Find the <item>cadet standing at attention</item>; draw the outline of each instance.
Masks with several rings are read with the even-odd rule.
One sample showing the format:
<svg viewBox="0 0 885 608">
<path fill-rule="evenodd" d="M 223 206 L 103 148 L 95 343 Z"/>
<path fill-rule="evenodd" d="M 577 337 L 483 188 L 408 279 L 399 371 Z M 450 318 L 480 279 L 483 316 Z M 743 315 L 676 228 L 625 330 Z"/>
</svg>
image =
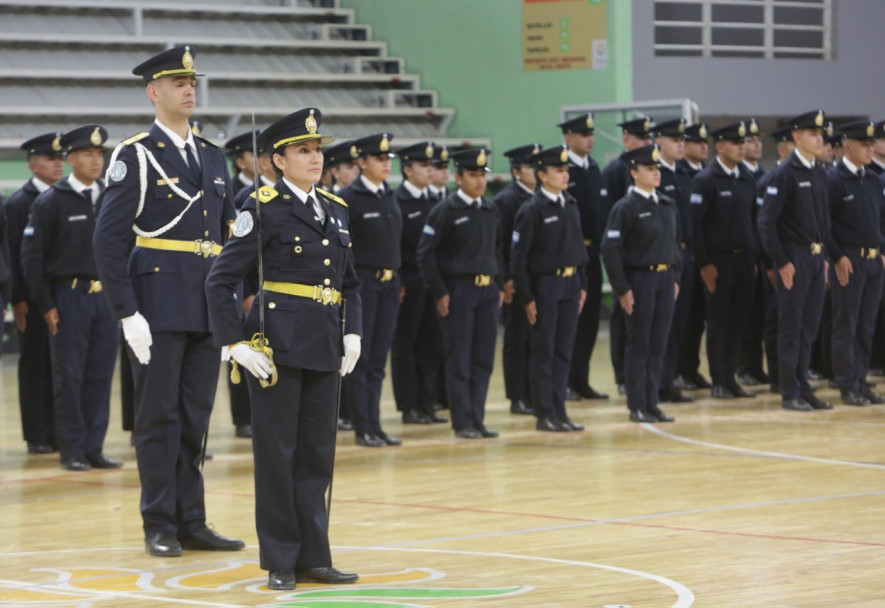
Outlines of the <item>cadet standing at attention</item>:
<svg viewBox="0 0 885 608">
<path fill-rule="evenodd" d="M 450 153 L 445 145 L 435 145 L 434 152 L 433 166 L 434 170 L 431 175 L 431 182 L 428 186 L 428 191 L 430 196 L 430 200 L 437 201 L 441 201 L 448 197 L 450 193 L 447 185 L 450 179 L 449 160 Z"/>
<path fill-rule="evenodd" d="M 492 151 L 485 148 L 469 148 L 450 154 L 456 168 L 457 191 L 434 207 L 423 230 L 417 253 L 418 266 L 424 281 L 436 302 L 438 312 L 442 319 L 445 352 L 447 397 L 456 437 L 470 439 L 498 437 L 498 432 L 484 426 L 485 405 L 489 381 L 493 368 L 498 319 L 504 296 L 502 272 L 502 236 L 498 208 L 483 198 L 487 183 L 488 158 Z"/>
<path fill-rule="evenodd" d="M 788 121 L 796 147 L 791 156 L 772 171 L 765 193 L 758 220 L 761 242 L 773 261 L 777 286 L 779 386 L 783 410 L 810 411 L 814 409 L 832 409 L 832 405 L 815 396 L 807 378 L 812 343 L 817 334 L 825 293 L 825 263 L 823 247 L 830 237 L 830 217 L 825 169 L 814 159 L 822 148 L 822 130 L 825 120 L 823 111 L 816 110 L 793 117 Z"/>
<path fill-rule="evenodd" d="M 18 364 L 18 392 L 23 434 L 29 454 L 47 454 L 57 450 L 53 393 L 51 359 L 47 326 L 36 302 L 30 299 L 22 270 L 20 255 L 23 233 L 28 221 L 31 206 L 38 195 L 62 178 L 64 165 L 60 143 L 61 133 L 53 132 L 37 136 L 22 143 L 20 147 L 27 155 L 29 169 L 33 176 L 2 204 L 5 215 L 12 277 L 11 302 L 19 339 L 20 353 Z"/>
<path fill-rule="evenodd" d="M 656 145 L 638 147 L 622 154 L 620 158 L 628 166 L 633 185 L 632 191 L 617 202 L 610 213 L 602 245 L 602 257 L 614 291 L 625 314 L 627 335 L 625 363 L 627 404 L 630 411 L 629 420 L 635 422 L 673 422 L 673 418 L 663 413 L 657 404 L 663 357 L 665 351 L 681 274 L 682 256 L 680 249 L 679 217 L 675 201 L 654 191 L 660 185 L 659 152 Z"/>
<path fill-rule="evenodd" d="M 522 206 L 533 197 L 536 184 L 534 168 L 527 158 L 543 149 L 540 144 L 529 144 L 506 151 L 503 155 L 509 159 L 512 181 L 494 197 L 493 202 L 498 208 L 502 223 L 505 297 L 501 312 L 504 328 L 502 351 L 502 362 L 506 398 L 510 401 L 510 413 L 528 415 L 533 413 L 529 388 L 529 354 L 530 348 L 529 325 L 524 308 L 524 303 L 514 291 L 514 280 L 511 268 L 511 238 L 517 213 Z"/>
<path fill-rule="evenodd" d="M 380 399 L 388 352 L 391 347 L 399 309 L 401 284 L 398 272 L 401 265 L 400 247 L 403 223 L 401 212 L 386 181 L 391 167 L 390 141 L 394 138 L 386 132 L 354 140 L 352 144 L 361 175 L 348 187 L 339 192 L 340 197 L 347 202 L 353 241 L 353 259 L 360 286 L 363 327 L 361 355 L 352 373 L 345 380 L 346 394 L 354 426 L 356 445 L 368 447 L 399 446 L 402 441 L 383 432 L 380 423 Z"/>
<path fill-rule="evenodd" d="M 535 169 L 539 185 L 533 196 L 517 213 L 512 238 L 513 245 L 511 262 L 517 298 L 531 327 L 531 350 L 529 362 L 529 382 L 537 430 L 550 432 L 581 431 L 585 427 L 570 420 L 566 412 L 565 399 L 572 351 L 579 314 L 586 297 L 584 270 L 587 260 L 577 201 L 566 192 L 569 183 L 568 150 L 567 146 L 556 146 L 532 155 L 528 159 Z"/>
<path fill-rule="evenodd" d="M 142 77 L 157 118 L 149 131 L 127 139 L 113 153 L 107 188 L 95 230 L 94 248 L 98 270 L 113 315 L 122 321 L 124 337 L 131 349 L 135 392 L 135 445 L 141 488 L 141 509 L 146 551 L 153 556 L 172 557 L 181 555 L 182 549 L 230 551 L 244 548 L 244 542 L 225 537 L 207 526 L 200 460 L 213 406 L 221 351 L 212 341 L 206 299 L 197 296 L 234 219 L 233 197 L 223 152 L 210 142 L 192 134 L 188 121 L 195 108 L 196 71 L 194 67 L 195 47 L 183 46 L 166 50 L 132 69 L 134 74 Z M 130 251 L 131 233 L 136 232 L 135 248 Z"/>
<path fill-rule="evenodd" d="M 226 142 L 223 149 L 225 154 L 231 158 L 234 175 L 232 189 L 235 195 L 245 188 L 254 187 L 254 166 L 253 133 L 250 131 L 233 137 Z"/>
</svg>

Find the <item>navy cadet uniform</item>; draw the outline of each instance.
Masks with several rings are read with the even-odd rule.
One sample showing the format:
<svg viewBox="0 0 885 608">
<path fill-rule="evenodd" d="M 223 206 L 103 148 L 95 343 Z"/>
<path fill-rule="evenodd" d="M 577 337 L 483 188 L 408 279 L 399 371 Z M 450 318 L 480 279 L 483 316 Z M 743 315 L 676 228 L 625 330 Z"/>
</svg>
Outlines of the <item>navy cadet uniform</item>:
<svg viewBox="0 0 885 608">
<path fill-rule="evenodd" d="M 697 271 L 694 263 L 691 210 L 689 200 L 691 192 L 691 179 L 685 167 L 677 160 L 674 165 L 668 165 L 662 156 L 660 162 L 661 176 L 660 191 L 675 201 L 679 212 L 682 239 L 680 245 L 683 261 L 680 289 L 676 302 L 663 365 L 659 396 L 661 402 L 685 403 L 693 401 L 693 397 L 682 394 L 682 390 L 674 386 L 678 354 L 692 301 L 693 292 L 696 287 L 694 278 Z M 685 119 L 681 118 L 656 124 L 655 136 L 679 140 L 685 137 Z"/>
<path fill-rule="evenodd" d="M 399 312 L 391 350 L 391 379 L 397 410 L 401 412 L 403 423 L 419 424 L 446 423 L 448 419 L 436 413 L 433 407 L 443 353 L 441 331 L 434 300 L 422 281 L 417 264 L 417 248 L 426 219 L 436 202 L 430 200 L 427 189 L 419 190 L 404 177 L 402 184 L 394 191 L 393 196 L 402 216 L 403 227 L 400 248 L 402 264 L 399 273 L 404 292 Z M 433 162 L 435 148 L 432 142 L 422 141 L 400 149 L 397 153 L 402 167 L 415 162 Z"/>
<path fill-rule="evenodd" d="M 212 340 L 205 298 L 197 297 L 234 218 L 230 181 L 223 153 L 214 144 L 189 132 L 187 141 L 175 136 L 187 151 L 178 147 L 167 129 L 156 121 L 148 132 L 129 138 L 115 149 L 108 172 L 109 181 L 95 230 L 94 247 L 99 274 L 114 317 L 124 320 L 140 313 L 149 323 L 152 342 L 149 363 L 144 365 L 132 356 L 135 387 L 135 448 L 142 490 L 140 506 L 148 553 L 159 556 L 180 555 L 181 548 L 242 549 L 243 542 L 226 539 L 207 528 L 200 458 L 214 400 L 221 353 Z M 153 57 L 132 70 L 149 83 L 155 78 L 196 75 L 193 65 L 194 47 L 175 47 Z M 133 230 L 137 234 L 135 249 L 128 250 Z M 140 179 L 140 169 L 147 171 L 144 183 Z"/>
<path fill-rule="evenodd" d="M 20 352 L 18 364 L 18 391 L 23 435 L 29 453 L 52 453 L 56 448 L 55 412 L 51 380 L 52 370 L 47 326 L 36 302 L 30 299 L 22 270 L 20 254 L 22 240 L 32 204 L 39 194 L 51 187 L 34 176 L 3 203 L 12 277 L 11 304 L 15 307 L 27 305 L 26 330 L 18 333 Z M 61 157 L 60 133 L 53 132 L 37 136 L 22 143 L 20 147 L 29 156 L 40 155 Z"/>
<path fill-rule="evenodd" d="M 612 160 L 605 168 L 602 173 L 603 188 L 601 192 L 604 201 L 602 207 L 602 217 L 606 222 L 614 204 L 627 194 L 631 186 L 631 181 L 628 168 L 620 157 Z M 626 343 L 626 328 L 624 316 L 619 301 L 615 298 L 610 321 L 610 353 L 615 379 L 619 392 L 625 392 L 622 388 L 626 385 L 624 366 L 624 362 Z M 654 122 L 650 117 L 645 116 L 618 123 L 624 133 L 629 133 L 641 138 L 650 138 Z"/>
<path fill-rule="evenodd" d="M 97 206 L 105 188 L 99 179 L 88 186 L 73 174 L 57 182 L 35 200 L 22 242 L 21 263 L 31 297 L 42 317 L 55 309 L 58 318 L 57 333 L 49 336 L 56 410 L 56 427 L 62 468 L 83 472 L 92 468 L 119 468 L 123 463 L 108 458 L 102 453 L 109 417 L 111 383 L 116 359 L 118 325 L 101 293 L 92 246 Z M 88 125 L 70 131 L 61 137 L 60 143 L 65 152 L 96 148 L 103 152 L 108 133 L 99 125 Z"/>
<path fill-rule="evenodd" d="M 813 159 L 809 163 L 797 150 L 771 172 L 758 219 L 758 226 L 762 244 L 773 261 L 775 271 L 778 317 L 778 382 L 784 410 L 809 411 L 813 409 L 831 409 L 832 405 L 816 398 L 807 380 L 811 345 L 817 333 L 825 294 L 825 286 L 823 244 L 830 238 L 830 220 L 825 169 Z M 825 115 L 820 111 L 811 111 L 788 120 L 791 129 L 822 129 Z M 792 262 L 795 272 L 791 289 L 785 288 L 778 270 Z"/>
<path fill-rule="evenodd" d="M 368 447 L 398 446 L 402 440 L 387 435 L 382 429 L 380 422 L 380 399 L 387 357 L 393 339 L 400 302 L 401 283 L 398 273 L 401 263 L 400 244 L 403 224 L 402 215 L 386 182 L 377 187 L 361 173 L 353 183 L 339 192 L 339 196 L 347 202 L 353 240 L 353 259 L 360 285 L 363 320 L 362 350 L 355 368 L 344 380 L 349 408 L 353 422 L 357 445 Z M 389 158 L 392 135 L 381 133 L 353 140 L 352 148 L 360 159 L 369 156 Z"/>
<path fill-rule="evenodd" d="M 863 167 L 856 166 L 844 155 L 836 166 L 828 170 L 828 180 L 832 235 L 827 244 L 827 251 L 833 263 L 829 270 L 833 313 L 832 336 L 832 357 L 833 369 L 844 403 L 851 405 L 861 405 L 867 402 L 881 403 L 885 401 L 868 387 L 866 382 L 876 318 L 883 287 L 883 247 L 885 243 L 885 197 L 880 181 Z M 839 125 L 844 138 L 870 142 L 874 134 L 874 123 L 867 121 L 857 121 Z M 846 286 L 842 286 L 836 276 L 835 265 L 845 255 L 853 268 Z"/>
<path fill-rule="evenodd" d="M 422 233 L 417 252 L 418 266 L 425 284 L 437 302 L 448 295 L 450 299 L 448 316 L 441 318 L 445 353 L 447 399 L 456 436 L 463 438 L 497 437 L 497 432 L 484 426 L 485 403 L 493 365 L 500 303 L 503 296 L 501 224 L 497 207 L 482 197 L 471 200 L 460 188 L 433 208 Z M 468 148 L 450 154 L 458 171 L 488 171 L 488 157 L 491 151 L 485 148 Z"/>
<path fill-rule="evenodd" d="M 447 169 L 449 161 L 450 154 L 446 145 L 438 145 L 434 144 L 434 151 L 433 166 L 437 169 Z M 438 188 L 431 183 L 428 187 L 428 192 L 430 200 L 439 202 L 448 197 L 451 193 L 447 187 Z"/>
<path fill-rule="evenodd" d="M 605 217 L 602 177 L 598 163 L 588 155 L 580 157 L 570 150 L 568 156 L 569 184 L 568 193 L 576 199 L 580 215 L 583 240 L 588 259 L 585 269 L 587 295 L 579 316 L 569 371 L 568 388 L 578 397 L 592 399 L 607 399 L 609 395 L 595 391 L 589 384 L 589 368 L 598 333 L 602 299 L 602 267 L 599 249 Z M 574 133 L 593 134 L 595 130 L 592 113 L 588 113 L 557 124 L 563 134 Z"/>
<path fill-rule="evenodd" d="M 336 438 L 336 398 L 343 353 L 343 333 L 361 335 L 361 307 L 358 280 L 354 271 L 350 227 L 345 201 L 316 187 L 306 193 L 284 178 L 271 187 L 265 186 L 246 203 L 233 227 L 233 235 L 209 273 L 205 286 L 216 343 L 219 347 L 252 341 L 259 330 L 261 297 L 257 297 L 244 325 L 240 322 L 234 295 L 236 287 L 259 261 L 259 235 L 263 268 L 264 330 L 276 367 L 277 383 L 266 387 L 250 373 L 244 372 L 252 403 L 256 520 L 261 568 L 268 571 L 322 569 L 332 566 L 324 495 L 331 482 Z M 260 146 L 271 153 L 283 155 L 286 146 L 309 140 L 330 141 L 318 132 L 322 117 L 319 109 L 307 108 L 280 119 L 262 132 Z M 346 313 L 343 331 L 341 316 Z"/>
<path fill-rule="evenodd" d="M 530 327 L 524 309 L 525 302 L 514 291 L 511 303 L 503 302 L 501 313 L 504 329 L 502 352 L 502 359 L 505 393 L 506 398 L 510 400 L 510 412 L 514 414 L 532 414 L 529 381 Z M 515 280 L 511 270 L 511 258 L 512 242 L 510 237 L 514 230 L 515 219 L 520 208 L 533 197 L 534 192 L 516 179 L 500 191 L 492 200 L 497 207 L 502 221 L 503 248 L 502 255 L 504 263 L 503 276 L 505 283 Z M 539 152 L 543 147 L 538 144 L 530 144 L 508 150 L 502 154 L 510 160 L 511 172 L 524 165 L 528 165 L 527 159 L 533 154 Z"/>
<path fill-rule="evenodd" d="M 584 272 L 587 259 L 577 201 L 565 191 L 554 195 L 539 183 L 533 197 L 521 207 L 516 216 L 512 239 L 511 269 L 519 301 L 525 315 L 525 307 L 534 301 L 537 317 L 530 330 L 531 346 L 529 361 L 529 382 L 534 413 L 537 418 L 536 429 L 555 432 L 583 430 L 583 426 L 571 421 L 566 412 L 565 401 L 571 355 L 577 327 L 582 295 L 586 296 L 586 278 Z M 546 171 L 548 167 L 565 167 L 569 161 L 567 146 L 557 146 L 534 154 L 527 159 L 537 171 Z"/>
<path fill-rule="evenodd" d="M 885 375 L 885 289 L 883 289 L 883 301 L 879 308 L 872 348 L 870 371 L 870 375 L 877 376 L 881 376 Z M 882 181 L 885 187 L 885 165 L 874 156 L 865 168 Z M 885 138 L 885 120 L 874 123 L 874 143 L 876 139 Z"/>
<path fill-rule="evenodd" d="M 602 257 L 615 294 L 621 296 L 632 290 L 634 299 L 633 314 L 625 315 L 627 335 L 625 366 L 627 402 L 632 422 L 671 422 L 673 418 L 663 413 L 658 406 L 659 385 L 664 355 L 675 303 L 674 290 L 681 276 L 682 255 L 679 247 L 680 238 L 678 209 L 672 199 L 654 192 L 648 195 L 635 188 L 619 200 L 611 210 L 601 248 Z M 660 156 L 656 146 L 643 146 L 622 154 L 620 158 L 630 165 L 656 165 Z"/>
<path fill-rule="evenodd" d="M 692 183 L 691 203 L 693 208 L 695 262 L 699 270 L 712 265 L 717 273 L 714 292 L 710 292 L 705 285 L 707 318 L 707 352 L 712 384 L 712 396 L 716 398 L 753 397 L 753 393 L 740 387 L 735 378 L 738 350 L 752 300 L 757 245 L 754 227 L 756 216 L 755 180 L 739 163 L 730 170 L 718 156 L 711 164 L 696 175 Z M 729 124 L 710 133 L 715 141 L 733 141 L 743 144 L 748 132 L 744 121 Z"/>
</svg>

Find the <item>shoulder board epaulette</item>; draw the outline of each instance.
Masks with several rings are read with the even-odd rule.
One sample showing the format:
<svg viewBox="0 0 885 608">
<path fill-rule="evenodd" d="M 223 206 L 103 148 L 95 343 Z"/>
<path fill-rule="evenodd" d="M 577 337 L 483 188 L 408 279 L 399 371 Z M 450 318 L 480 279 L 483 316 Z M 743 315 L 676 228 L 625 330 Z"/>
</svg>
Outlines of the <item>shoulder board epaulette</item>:
<svg viewBox="0 0 885 608">
<path fill-rule="evenodd" d="M 279 194 L 273 187 L 264 185 L 260 187 L 257 192 L 259 201 L 266 204 L 278 196 Z M 253 192 L 250 194 L 250 198 L 255 198 L 257 193 Z"/>
<path fill-rule="evenodd" d="M 195 139 L 199 140 L 202 143 L 216 148 L 220 147 L 217 144 L 208 139 L 204 138 L 201 136 L 195 136 Z"/>
<path fill-rule="evenodd" d="M 131 145 L 136 142 L 150 135 L 148 132 L 142 132 L 127 139 L 122 142 L 122 145 Z"/>
<path fill-rule="evenodd" d="M 329 192 L 320 188 L 316 188 L 316 190 L 331 200 L 345 207 L 348 207 L 347 203 L 341 198 L 336 195 Z"/>
</svg>

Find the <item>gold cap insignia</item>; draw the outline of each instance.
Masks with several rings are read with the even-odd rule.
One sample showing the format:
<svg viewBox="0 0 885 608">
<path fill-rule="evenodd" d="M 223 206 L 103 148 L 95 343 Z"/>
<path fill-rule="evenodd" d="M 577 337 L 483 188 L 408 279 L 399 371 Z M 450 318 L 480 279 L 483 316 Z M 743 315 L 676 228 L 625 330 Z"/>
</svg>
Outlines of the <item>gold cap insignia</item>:
<svg viewBox="0 0 885 608">
<path fill-rule="evenodd" d="M 100 131 L 98 127 L 96 127 L 90 136 L 90 142 L 96 146 L 100 146 L 102 143 L 102 137 Z"/>
<path fill-rule="evenodd" d="M 61 151 L 62 148 L 60 142 L 61 137 L 60 135 L 55 137 L 55 138 L 52 142 L 51 146 L 53 151 Z"/>
<path fill-rule="evenodd" d="M 643 124 L 643 130 L 647 132 L 651 129 L 651 120 L 646 118 Z"/>
<path fill-rule="evenodd" d="M 487 157 L 484 149 L 481 149 L 479 153 L 476 158 L 476 164 L 479 166 L 485 166 L 485 165 L 487 161 Z"/>
<path fill-rule="evenodd" d="M 867 126 L 866 131 L 866 133 L 868 137 L 873 137 L 875 129 L 873 123 L 871 123 Z"/>
<path fill-rule="evenodd" d="M 352 145 L 350 148 L 350 156 L 353 158 L 357 158 L 359 155 L 358 149 L 357 149 L 356 145 Z"/>
<path fill-rule="evenodd" d="M 389 140 L 386 132 L 382 137 L 382 138 L 379 144 L 379 150 L 383 152 L 387 152 L 389 150 L 390 146 Z"/>
<path fill-rule="evenodd" d="M 431 159 L 433 158 L 433 154 L 434 150 L 433 145 L 429 142 L 425 149 L 425 154 L 426 158 Z"/>
<path fill-rule="evenodd" d="M 699 128 L 698 130 L 698 134 L 700 138 L 705 139 L 708 137 L 706 126 L 702 124 Z"/>
<path fill-rule="evenodd" d="M 309 134 L 316 134 L 318 126 L 315 118 L 314 117 L 314 111 L 315 110 L 311 109 L 308 116 L 305 120 L 305 127 Z"/>
<path fill-rule="evenodd" d="M 819 111 L 815 117 L 814 122 L 814 123 L 817 127 L 821 127 L 823 126 L 824 118 L 823 112 Z"/>
<path fill-rule="evenodd" d="M 443 162 L 447 162 L 449 158 L 449 156 L 446 145 L 445 147 L 444 145 L 443 147 L 440 154 L 440 160 Z"/>
<path fill-rule="evenodd" d="M 685 123 L 684 119 L 679 123 L 678 128 L 678 132 L 682 134 L 683 133 L 685 132 Z"/>
<path fill-rule="evenodd" d="M 656 163 L 659 161 L 660 155 L 657 147 L 654 147 L 651 153 L 651 157 L 652 161 Z"/>
<path fill-rule="evenodd" d="M 586 121 L 586 126 L 589 130 L 594 128 L 594 123 L 592 114 L 588 114 Z"/>
<path fill-rule="evenodd" d="M 560 161 L 564 163 L 567 162 L 568 158 L 568 151 L 567 147 L 563 146 L 560 156 Z"/>
<path fill-rule="evenodd" d="M 751 120 L 750 122 L 749 131 L 752 134 L 758 134 L 759 131 L 757 122 L 755 120 Z"/>
<path fill-rule="evenodd" d="M 741 123 L 738 128 L 737 132 L 740 137 L 744 137 L 746 135 L 747 131 L 745 125 Z"/>
<path fill-rule="evenodd" d="M 537 154 L 539 153 L 541 149 L 539 144 L 535 144 L 533 150 L 532 149 L 532 154 Z"/>
<path fill-rule="evenodd" d="M 834 131 L 833 124 L 829 122 L 826 128 L 826 133 L 828 137 L 832 137 Z"/>
<path fill-rule="evenodd" d="M 197 136 L 201 136 L 201 128 L 199 124 L 192 124 L 191 129 L 192 133 Z"/>
<path fill-rule="evenodd" d="M 185 51 L 182 57 L 182 64 L 185 69 L 190 70 L 194 68 L 194 59 L 189 50 L 189 46 L 185 46 Z"/>
</svg>

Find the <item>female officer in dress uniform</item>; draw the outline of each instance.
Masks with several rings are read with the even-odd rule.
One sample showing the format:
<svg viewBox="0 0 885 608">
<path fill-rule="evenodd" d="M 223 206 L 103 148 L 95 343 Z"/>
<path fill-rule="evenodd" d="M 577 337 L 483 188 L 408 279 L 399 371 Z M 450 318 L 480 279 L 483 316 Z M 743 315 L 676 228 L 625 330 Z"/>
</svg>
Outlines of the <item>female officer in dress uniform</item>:
<svg viewBox="0 0 885 608">
<path fill-rule="evenodd" d="M 631 422 L 670 422 L 674 419 L 664 414 L 657 405 L 663 358 L 674 310 L 682 264 L 678 211 L 674 200 L 655 191 L 660 182 L 659 153 L 657 146 L 649 145 L 623 153 L 620 158 L 627 165 L 634 187 L 614 205 L 609 216 L 601 249 L 602 256 L 613 290 L 618 296 L 625 315 L 627 333 L 625 359 L 627 399 Z"/>
<path fill-rule="evenodd" d="M 320 110 L 308 107 L 279 120 L 264 131 L 258 145 L 269 153 L 282 177 L 273 187 L 265 186 L 245 204 L 234 225 L 233 236 L 223 250 L 206 281 L 206 292 L 217 343 L 228 348 L 231 358 L 246 369 L 251 400 L 255 473 L 256 519 L 261 568 L 269 571 L 270 589 L 294 589 L 297 581 L 337 584 L 357 581 L 357 574 L 343 573 L 332 567 L 324 495 L 331 482 L 337 421 L 336 400 L 340 376 L 352 371 L 360 352 L 361 305 L 353 262 L 348 217 L 344 200 L 313 186 L 322 174 L 323 158 L 321 144 L 332 140 L 319 134 Z M 234 295 L 237 284 L 257 263 L 263 266 L 263 289 L 244 324 L 239 322 Z M 270 351 L 255 340 L 263 328 Z M 265 328 L 258 321 L 263 296 Z"/>
</svg>

